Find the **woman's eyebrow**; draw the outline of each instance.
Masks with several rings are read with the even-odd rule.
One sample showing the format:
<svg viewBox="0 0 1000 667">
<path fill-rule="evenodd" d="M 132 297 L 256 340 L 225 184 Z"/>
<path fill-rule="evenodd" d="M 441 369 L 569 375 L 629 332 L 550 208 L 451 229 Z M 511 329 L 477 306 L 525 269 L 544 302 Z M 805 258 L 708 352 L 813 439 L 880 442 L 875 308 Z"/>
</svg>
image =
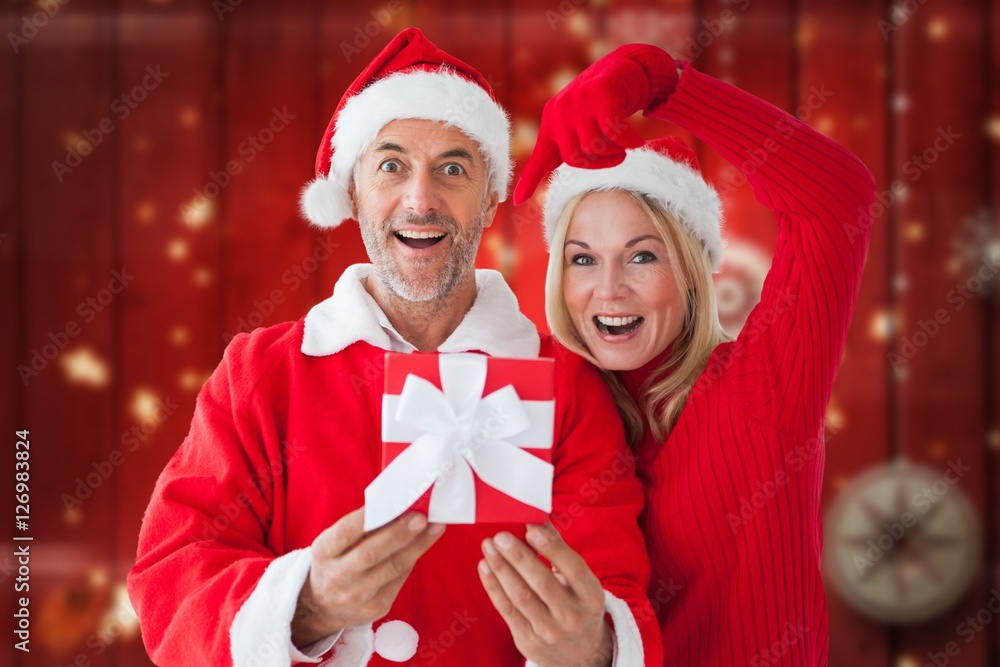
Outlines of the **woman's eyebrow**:
<svg viewBox="0 0 1000 667">
<path fill-rule="evenodd" d="M 639 236 L 629 241 L 625 244 L 625 248 L 630 248 L 634 245 L 641 241 L 650 239 L 659 241 L 663 242 L 658 235 L 649 234 L 647 235 Z"/>
</svg>

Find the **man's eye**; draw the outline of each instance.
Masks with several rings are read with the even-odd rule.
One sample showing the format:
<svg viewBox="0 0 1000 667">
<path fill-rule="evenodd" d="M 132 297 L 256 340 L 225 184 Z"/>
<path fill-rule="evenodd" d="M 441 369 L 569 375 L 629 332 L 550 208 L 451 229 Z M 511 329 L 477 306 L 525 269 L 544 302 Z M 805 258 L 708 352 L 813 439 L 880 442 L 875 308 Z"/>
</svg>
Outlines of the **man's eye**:
<svg viewBox="0 0 1000 667">
<path fill-rule="evenodd" d="M 402 168 L 399 162 L 395 160 L 387 160 L 379 165 L 380 170 L 387 173 L 397 173 Z"/>
<path fill-rule="evenodd" d="M 465 169 L 461 165 L 454 163 L 448 163 L 444 168 L 444 173 L 449 176 L 459 176 L 465 174 Z"/>
<path fill-rule="evenodd" d="M 572 257 L 571 263 L 577 265 L 586 266 L 594 264 L 594 260 L 591 256 L 583 254 L 579 254 Z"/>
</svg>

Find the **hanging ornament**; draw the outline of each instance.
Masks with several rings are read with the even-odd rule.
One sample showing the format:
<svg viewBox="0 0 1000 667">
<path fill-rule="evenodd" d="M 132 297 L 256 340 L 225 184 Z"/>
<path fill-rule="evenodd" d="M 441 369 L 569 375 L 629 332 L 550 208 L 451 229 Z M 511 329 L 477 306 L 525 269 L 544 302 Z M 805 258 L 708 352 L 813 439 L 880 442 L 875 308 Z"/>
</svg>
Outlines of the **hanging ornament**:
<svg viewBox="0 0 1000 667">
<path fill-rule="evenodd" d="M 980 551 L 980 520 L 960 485 L 962 477 L 972 469 L 959 459 L 950 460 L 937 470 L 901 459 L 894 462 L 873 467 L 849 482 L 830 508 L 825 519 L 824 572 L 836 591 L 854 608 L 870 618 L 887 623 L 915 624 L 939 617 L 965 594 L 978 570 Z"/>
</svg>

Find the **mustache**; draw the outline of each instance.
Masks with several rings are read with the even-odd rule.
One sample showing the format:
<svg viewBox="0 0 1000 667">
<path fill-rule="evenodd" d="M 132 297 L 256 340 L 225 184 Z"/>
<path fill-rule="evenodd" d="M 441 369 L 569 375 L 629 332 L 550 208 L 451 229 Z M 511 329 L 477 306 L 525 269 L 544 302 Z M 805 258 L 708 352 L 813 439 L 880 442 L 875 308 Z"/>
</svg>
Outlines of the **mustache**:
<svg viewBox="0 0 1000 667">
<path fill-rule="evenodd" d="M 412 226 L 422 226 L 442 228 L 451 235 L 457 235 L 459 229 L 458 224 L 453 218 L 437 213 L 431 213 L 424 216 L 413 214 L 402 217 L 388 219 L 384 224 L 384 229 L 389 233 L 393 233 L 405 227 Z"/>
</svg>

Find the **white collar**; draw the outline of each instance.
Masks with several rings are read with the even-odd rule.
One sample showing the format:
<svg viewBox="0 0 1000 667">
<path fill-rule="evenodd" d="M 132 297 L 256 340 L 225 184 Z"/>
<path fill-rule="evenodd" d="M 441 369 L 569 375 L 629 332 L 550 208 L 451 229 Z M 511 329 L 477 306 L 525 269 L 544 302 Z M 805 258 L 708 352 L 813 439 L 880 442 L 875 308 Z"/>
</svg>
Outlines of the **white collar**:
<svg viewBox="0 0 1000 667">
<path fill-rule="evenodd" d="M 361 284 L 373 269 L 371 264 L 357 264 L 348 267 L 336 283 L 332 296 L 314 306 L 306 315 L 301 351 L 308 356 L 332 355 L 360 340 L 387 351 L 392 349 L 390 334 L 402 340 L 379 306 Z M 438 352 L 461 352 L 477 350 L 496 357 L 535 358 L 539 355 L 540 339 L 534 324 L 520 312 L 516 298 L 498 271 L 484 269 L 476 269 L 477 294 L 474 304 L 457 328 L 439 348 Z"/>
</svg>

